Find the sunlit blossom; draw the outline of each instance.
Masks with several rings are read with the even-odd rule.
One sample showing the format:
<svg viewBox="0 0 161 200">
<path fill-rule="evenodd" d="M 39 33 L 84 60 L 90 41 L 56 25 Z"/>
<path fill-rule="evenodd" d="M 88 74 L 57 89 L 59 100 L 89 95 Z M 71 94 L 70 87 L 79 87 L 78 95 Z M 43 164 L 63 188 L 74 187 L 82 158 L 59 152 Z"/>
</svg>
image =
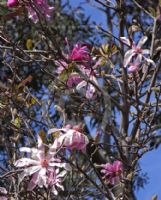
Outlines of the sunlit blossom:
<svg viewBox="0 0 161 200">
<path fill-rule="evenodd" d="M 69 59 L 73 61 L 91 61 L 91 57 L 87 49 L 87 46 L 86 45 L 82 46 L 80 44 L 76 44 L 73 49 L 70 55 L 69 54 Z"/>
<path fill-rule="evenodd" d="M 20 152 L 25 152 L 30 154 L 30 158 L 26 157 L 18 160 L 14 163 L 15 166 L 19 168 L 23 168 L 23 172 L 19 175 L 19 179 L 20 183 L 26 176 L 32 176 L 32 177 L 28 185 L 28 190 L 31 191 L 38 185 L 41 189 L 44 185 L 47 189 L 49 186 L 54 188 L 51 189 L 55 192 L 55 185 L 56 183 L 58 187 L 62 188 L 64 187 L 60 186 L 60 181 L 59 177 L 62 177 L 61 171 L 59 175 L 59 168 L 66 169 L 63 173 L 64 175 L 66 170 L 70 170 L 71 169 L 68 163 L 62 163 L 60 159 L 55 156 L 56 152 L 50 154 L 50 149 L 46 154 L 45 147 L 40 137 L 38 137 L 38 148 L 32 148 L 24 147 L 20 148 Z M 55 182 L 51 182 L 51 176 L 53 176 L 56 181 Z"/>
<path fill-rule="evenodd" d="M 137 45 L 136 46 L 134 42 L 132 42 L 132 49 L 128 50 L 125 54 L 124 58 L 124 62 L 123 64 L 125 68 L 127 67 L 133 58 L 135 59 L 134 63 L 141 63 L 143 58 L 147 63 L 153 64 L 151 65 L 155 66 L 155 65 L 154 61 L 150 59 L 143 55 L 147 55 L 150 54 L 150 50 L 148 49 L 142 49 L 143 44 L 144 45 L 148 38 L 147 36 L 143 36 L 139 41 Z M 129 46 L 131 46 L 131 44 L 130 40 L 124 37 L 121 37 L 122 42 Z"/>
</svg>

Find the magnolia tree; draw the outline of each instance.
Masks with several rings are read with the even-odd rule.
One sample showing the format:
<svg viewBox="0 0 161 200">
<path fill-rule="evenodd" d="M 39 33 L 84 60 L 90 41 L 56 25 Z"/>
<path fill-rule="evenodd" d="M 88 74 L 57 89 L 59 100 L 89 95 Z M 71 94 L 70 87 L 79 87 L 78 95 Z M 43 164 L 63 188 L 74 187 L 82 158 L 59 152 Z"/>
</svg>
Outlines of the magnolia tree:
<svg viewBox="0 0 161 200">
<path fill-rule="evenodd" d="M 161 91 L 160 77 L 161 55 L 160 35 L 161 31 L 161 1 L 119 0 L 102 0 L 84 1 L 76 8 L 71 7 L 73 1 L 21 0 L 3 0 L 0 4 L 1 9 L 0 44 L 1 59 L 0 74 L 0 131 L 0 149 L 1 153 L 0 170 L 0 200 L 6 200 L 65 199 L 86 199 L 133 200 L 137 199 L 134 194 L 136 187 L 143 187 L 147 179 L 146 174 L 140 173 L 139 159 L 160 145 L 161 111 L 160 107 L 161 103 L 160 95 Z M 88 11 L 85 15 L 84 7 L 91 7 L 95 9 L 95 15 L 104 14 L 104 21 L 102 25 L 89 19 Z"/>
</svg>

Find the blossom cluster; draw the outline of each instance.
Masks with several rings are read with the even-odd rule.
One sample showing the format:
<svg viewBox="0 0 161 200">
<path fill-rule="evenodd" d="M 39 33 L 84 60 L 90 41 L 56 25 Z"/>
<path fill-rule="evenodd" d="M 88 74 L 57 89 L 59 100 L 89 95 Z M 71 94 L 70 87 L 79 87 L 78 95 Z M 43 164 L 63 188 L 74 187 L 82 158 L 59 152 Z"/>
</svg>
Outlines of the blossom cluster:
<svg viewBox="0 0 161 200">
<path fill-rule="evenodd" d="M 68 62 L 75 62 L 76 66 L 80 72 L 81 73 L 76 72 L 78 71 L 74 69 L 69 75 L 66 81 L 68 88 L 71 88 L 76 85 L 77 92 L 78 91 L 79 91 L 83 88 L 87 89 L 86 90 L 86 95 L 85 95 L 87 99 L 90 99 L 94 97 L 96 90 L 95 86 L 99 85 L 98 84 L 96 76 L 97 74 L 96 69 L 100 62 L 99 61 L 94 64 L 93 63 L 92 58 L 90 54 L 86 45 L 81 46 L 79 43 L 75 45 L 71 52 L 68 52 L 68 54 L 65 54 L 66 59 L 70 61 Z M 70 68 L 70 65 L 65 61 L 60 60 L 55 62 L 55 64 L 58 66 L 57 73 L 60 75 L 66 71 Z M 85 76 L 85 80 L 84 81 L 84 77 L 81 76 L 80 73 Z"/>
<path fill-rule="evenodd" d="M 22 173 L 19 176 L 19 182 L 21 182 L 24 178 L 28 176 L 32 176 L 27 189 L 29 191 L 31 191 L 37 186 L 41 188 L 43 187 L 51 189 L 51 192 L 56 195 L 58 194 L 58 188 L 64 190 L 62 183 L 68 171 L 72 170 L 68 163 L 62 162 L 61 158 L 57 155 L 60 150 L 65 148 L 71 150 L 75 149 L 84 151 L 85 153 L 86 146 L 89 142 L 88 137 L 82 133 L 75 129 L 69 128 L 69 126 L 61 129 L 53 128 L 47 133 L 51 134 L 59 131 L 59 136 L 56 137 L 53 144 L 48 146 L 49 145 L 44 144 L 40 136 L 38 136 L 38 143 L 37 148 L 21 147 L 19 152 L 27 153 L 31 157 L 25 157 L 21 158 L 14 163 L 15 167 L 23 169 Z"/>
<path fill-rule="evenodd" d="M 7 2 L 7 6 L 10 8 L 17 7 L 21 4 L 24 5 L 28 12 L 28 15 L 31 20 L 35 23 L 37 23 L 39 21 L 39 17 L 44 15 L 47 20 L 50 19 L 52 12 L 54 8 L 54 7 L 49 6 L 47 0 L 38 0 L 28 1 L 24 1 L 20 3 L 20 1 L 18 0 L 8 0 Z"/>
</svg>

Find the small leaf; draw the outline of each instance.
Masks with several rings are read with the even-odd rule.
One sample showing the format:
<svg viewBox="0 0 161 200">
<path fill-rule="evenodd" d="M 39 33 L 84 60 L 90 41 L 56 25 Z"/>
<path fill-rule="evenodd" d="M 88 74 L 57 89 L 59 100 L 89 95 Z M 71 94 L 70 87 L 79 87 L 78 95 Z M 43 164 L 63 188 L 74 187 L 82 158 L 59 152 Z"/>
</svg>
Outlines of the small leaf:
<svg viewBox="0 0 161 200">
<path fill-rule="evenodd" d="M 18 85 L 18 89 L 21 87 L 25 87 L 25 86 L 27 83 L 32 81 L 32 76 L 30 74 L 26 79 L 22 80 L 22 82 Z"/>
<path fill-rule="evenodd" d="M 52 137 L 55 138 L 57 138 L 60 134 L 62 132 L 58 131 L 53 133 L 52 132 Z"/>
<path fill-rule="evenodd" d="M 157 13 L 155 9 L 151 7 L 149 7 L 149 10 L 152 16 L 155 18 L 157 17 Z"/>
<path fill-rule="evenodd" d="M 113 44 L 111 49 L 112 55 L 118 51 L 117 46 L 114 44 Z"/>
<path fill-rule="evenodd" d="M 33 43 L 32 39 L 27 39 L 26 43 L 26 47 L 28 50 L 32 50 L 33 48 Z"/>
<path fill-rule="evenodd" d="M 160 89 L 156 87 L 152 87 L 152 90 L 155 92 L 159 92 L 160 90 Z"/>
<path fill-rule="evenodd" d="M 72 72 L 74 68 L 74 65 L 73 64 L 69 64 L 67 68 L 63 70 L 61 74 L 60 73 L 59 77 L 62 81 L 66 81 L 67 80 L 69 76 Z"/>
<path fill-rule="evenodd" d="M 153 195 L 151 200 L 157 200 L 158 199 L 157 195 Z"/>
<path fill-rule="evenodd" d="M 44 130 L 40 130 L 39 135 L 43 142 L 44 143 L 46 143 L 46 132 L 45 134 Z"/>
<path fill-rule="evenodd" d="M 159 6 L 161 6 L 161 0 L 159 0 Z"/>
<path fill-rule="evenodd" d="M 11 121 L 12 124 L 18 128 L 20 128 L 21 122 L 22 121 L 20 117 L 16 117 L 15 119 Z"/>
</svg>

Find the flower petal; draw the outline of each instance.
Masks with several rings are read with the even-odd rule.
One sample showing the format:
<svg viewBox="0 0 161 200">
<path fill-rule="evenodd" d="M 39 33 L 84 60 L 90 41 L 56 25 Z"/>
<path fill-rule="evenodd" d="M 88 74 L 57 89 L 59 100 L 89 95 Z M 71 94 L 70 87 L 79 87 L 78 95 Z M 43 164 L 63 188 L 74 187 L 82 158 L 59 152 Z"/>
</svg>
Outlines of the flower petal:
<svg viewBox="0 0 161 200">
<path fill-rule="evenodd" d="M 28 158 L 22 158 L 18 160 L 13 164 L 17 167 L 23 167 L 31 165 L 38 165 L 39 163 L 39 161 Z"/>
<path fill-rule="evenodd" d="M 120 40 L 125 44 L 129 46 L 131 46 L 131 44 L 130 40 L 125 37 L 120 37 Z"/>
<path fill-rule="evenodd" d="M 81 88 L 86 86 L 87 84 L 87 82 L 83 80 L 83 81 L 80 82 L 76 87 L 77 90 L 79 91 Z"/>
<path fill-rule="evenodd" d="M 128 50 L 125 54 L 124 59 L 124 60 L 123 64 L 125 68 L 126 68 L 132 58 L 135 54 L 135 50 L 133 49 Z"/>
<path fill-rule="evenodd" d="M 32 191 L 36 186 L 38 182 L 39 176 L 39 172 L 36 172 L 33 176 L 28 185 L 27 191 Z"/>
<path fill-rule="evenodd" d="M 137 47 L 137 48 L 141 48 L 146 41 L 147 41 L 148 37 L 147 36 L 143 36 L 139 41 Z"/>
</svg>

